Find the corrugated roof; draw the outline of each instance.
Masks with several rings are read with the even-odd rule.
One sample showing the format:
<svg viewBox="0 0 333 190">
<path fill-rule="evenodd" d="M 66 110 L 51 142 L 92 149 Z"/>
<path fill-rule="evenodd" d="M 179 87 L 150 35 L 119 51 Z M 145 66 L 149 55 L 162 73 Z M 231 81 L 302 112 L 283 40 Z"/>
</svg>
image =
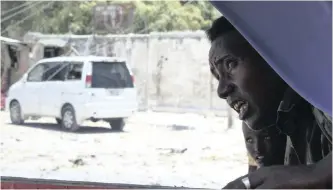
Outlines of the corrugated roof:
<svg viewBox="0 0 333 190">
<path fill-rule="evenodd" d="M 21 41 L 5 37 L 1 36 L 0 35 L 0 40 L 3 42 L 13 45 L 19 45 L 17 44 L 23 45 L 27 45 L 27 44 Z"/>
<path fill-rule="evenodd" d="M 58 39 L 39 39 L 37 43 L 43 44 L 45 46 L 51 46 L 60 47 L 64 47 L 68 45 L 68 42 L 64 40 Z"/>
</svg>

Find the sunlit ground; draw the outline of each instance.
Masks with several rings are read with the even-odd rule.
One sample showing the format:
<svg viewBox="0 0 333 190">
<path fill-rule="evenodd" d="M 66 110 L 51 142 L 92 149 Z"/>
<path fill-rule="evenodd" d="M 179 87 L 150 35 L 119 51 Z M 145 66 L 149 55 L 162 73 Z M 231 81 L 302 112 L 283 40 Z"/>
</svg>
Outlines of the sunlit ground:
<svg viewBox="0 0 333 190">
<path fill-rule="evenodd" d="M 8 113 L 0 112 L 1 128 L 1 176 L 9 176 L 71 180 L 104 182 L 115 183 L 151 184 L 176 186 L 220 188 L 229 181 L 246 173 L 247 169 L 247 162 L 240 122 L 235 122 L 233 129 L 226 131 L 227 124 L 225 118 L 190 114 L 150 113 L 138 113 L 129 119 L 124 132 L 116 133 L 110 131 L 108 124 L 87 122 L 79 133 L 67 133 L 60 130 L 52 118 L 42 119 L 35 121 L 29 121 L 23 126 L 10 125 Z"/>
</svg>

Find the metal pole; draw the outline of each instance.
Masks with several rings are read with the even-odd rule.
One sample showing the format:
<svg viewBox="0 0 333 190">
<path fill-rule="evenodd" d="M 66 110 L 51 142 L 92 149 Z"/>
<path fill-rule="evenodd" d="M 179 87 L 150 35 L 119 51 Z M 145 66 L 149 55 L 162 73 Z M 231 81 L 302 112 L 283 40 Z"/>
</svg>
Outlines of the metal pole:
<svg viewBox="0 0 333 190">
<path fill-rule="evenodd" d="M 212 96 L 214 95 L 212 94 L 213 88 L 213 78 L 211 73 L 209 76 L 209 109 L 212 110 L 213 108 Z"/>
<path fill-rule="evenodd" d="M 231 129 L 233 125 L 232 113 L 232 109 L 229 107 L 227 108 L 228 112 L 227 110 L 228 115 L 227 113 L 228 121 L 228 129 Z"/>
<path fill-rule="evenodd" d="M 148 35 L 147 38 L 147 55 L 148 53 L 147 58 L 146 70 L 145 87 L 145 101 L 146 111 L 148 111 L 149 107 L 149 91 L 148 93 L 149 89 L 149 73 L 150 57 L 150 53 L 151 55 L 150 50 L 151 52 L 150 47 L 150 35 Z"/>
</svg>

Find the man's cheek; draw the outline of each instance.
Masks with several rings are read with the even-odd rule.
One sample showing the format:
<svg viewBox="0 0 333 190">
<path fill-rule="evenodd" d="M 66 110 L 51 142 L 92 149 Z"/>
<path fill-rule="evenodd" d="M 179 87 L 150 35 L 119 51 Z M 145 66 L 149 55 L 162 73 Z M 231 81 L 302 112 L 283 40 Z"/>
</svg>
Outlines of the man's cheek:
<svg viewBox="0 0 333 190">
<path fill-rule="evenodd" d="M 255 74 L 251 72 L 252 71 L 245 68 L 247 67 L 241 67 L 241 66 L 237 68 L 235 80 L 239 85 L 246 89 L 250 89 L 249 90 L 256 87 L 258 83 L 262 82 L 261 81 L 256 79 L 260 78 L 260 76 L 256 76 Z"/>
</svg>

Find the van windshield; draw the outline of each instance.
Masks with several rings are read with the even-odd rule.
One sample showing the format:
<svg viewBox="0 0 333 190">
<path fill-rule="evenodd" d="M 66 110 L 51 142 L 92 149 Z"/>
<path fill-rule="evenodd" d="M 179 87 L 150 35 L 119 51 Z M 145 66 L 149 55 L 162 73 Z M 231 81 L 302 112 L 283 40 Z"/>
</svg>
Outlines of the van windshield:
<svg viewBox="0 0 333 190">
<path fill-rule="evenodd" d="M 133 83 L 132 78 L 126 65 L 125 62 L 92 62 L 92 83 L 91 87 L 94 88 L 133 88 Z"/>
</svg>

